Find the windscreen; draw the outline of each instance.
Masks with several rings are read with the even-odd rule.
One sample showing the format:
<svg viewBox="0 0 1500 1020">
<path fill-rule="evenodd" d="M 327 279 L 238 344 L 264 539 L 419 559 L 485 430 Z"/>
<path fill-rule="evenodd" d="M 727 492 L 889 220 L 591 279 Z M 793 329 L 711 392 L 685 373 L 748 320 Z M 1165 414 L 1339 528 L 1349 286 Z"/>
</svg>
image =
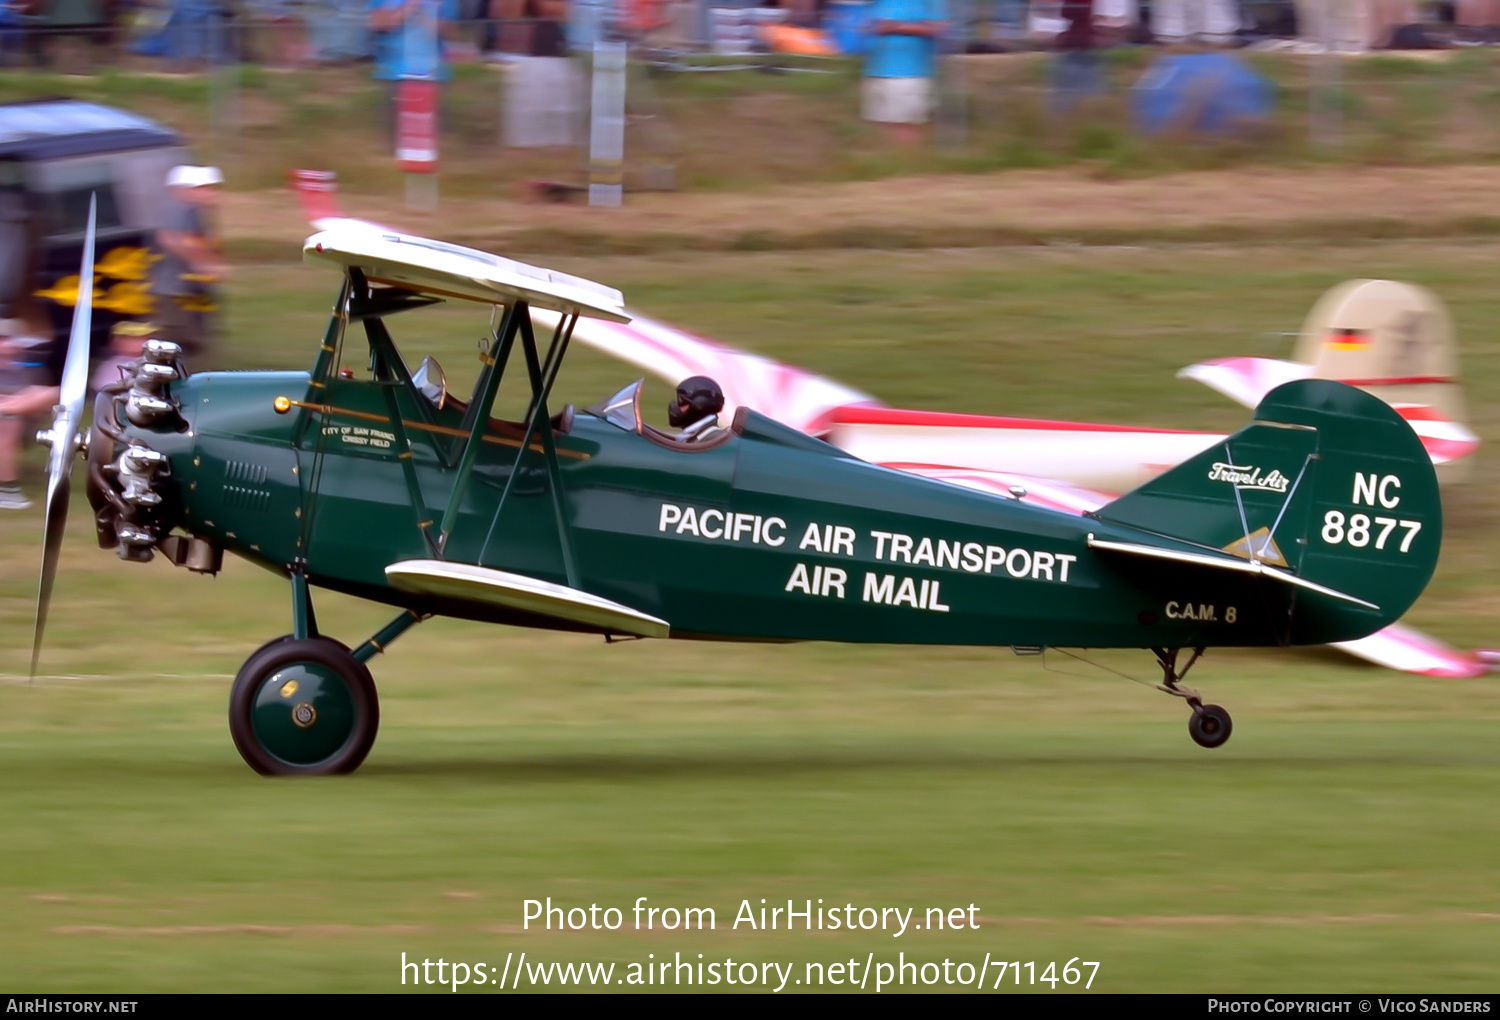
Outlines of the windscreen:
<svg viewBox="0 0 1500 1020">
<path fill-rule="evenodd" d="M 642 420 L 640 410 L 640 394 L 645 379 L 638 379 L 607 400 L 588 409 L 589 413 L 593 414 L 624 430 L 639 434 L 642 430 Z"/>
</svg>

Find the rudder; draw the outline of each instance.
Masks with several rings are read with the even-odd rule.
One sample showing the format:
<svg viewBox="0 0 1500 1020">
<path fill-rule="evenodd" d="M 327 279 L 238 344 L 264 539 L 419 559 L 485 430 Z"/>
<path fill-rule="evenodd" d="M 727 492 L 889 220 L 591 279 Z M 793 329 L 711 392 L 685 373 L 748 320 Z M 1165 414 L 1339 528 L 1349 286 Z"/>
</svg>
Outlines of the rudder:
<svg viewBox="0 0 1500 1020">
<path fill-rule="evenodd" d="M 1378 607 L 1374 609 L 1304 591 L 1294 604 L 1287 636 L 1292 643 L 1318 643 L 1362 636 L 1399 619 L 1422 592 L 1434 571 L 1441 545 L 1441 503 L 1432 462 L 1412 428 L 1384 401 L 1345 384 L 1324 380 L 1303 380 L 1279 386 L 1261 401 L 1250 424 L 1218 444 L 1097 511 L 1100 519 L 1280 568 Z"/>
</svg>

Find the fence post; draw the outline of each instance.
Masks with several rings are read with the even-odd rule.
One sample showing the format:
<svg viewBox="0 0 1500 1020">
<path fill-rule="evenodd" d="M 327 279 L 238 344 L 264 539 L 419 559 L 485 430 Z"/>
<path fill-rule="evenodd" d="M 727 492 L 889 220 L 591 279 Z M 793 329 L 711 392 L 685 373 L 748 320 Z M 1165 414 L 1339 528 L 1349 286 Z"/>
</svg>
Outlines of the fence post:
<svg viewBox="0 0 1500 1020">
<path fill-rule="evenodd" d="M 600 41 L 595 43 L 591 97 L 589 201 L 590 206 L 619 206 L 622 200 L 625 117 L 625 97 L 626 43 Z"/>
</svg>

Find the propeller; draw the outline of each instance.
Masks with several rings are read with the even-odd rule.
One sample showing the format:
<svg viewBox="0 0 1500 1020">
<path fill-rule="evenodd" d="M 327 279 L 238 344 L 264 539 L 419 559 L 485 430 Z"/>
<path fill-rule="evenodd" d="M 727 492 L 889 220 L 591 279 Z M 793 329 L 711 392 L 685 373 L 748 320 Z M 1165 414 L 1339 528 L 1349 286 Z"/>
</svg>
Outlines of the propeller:
<svg viewBox="0 0 1500 1020">
<path fill-rule="evenodd" d="M 37 432 L 37 442 L 50 447 L 42 561 L 38 593 L 30 676 L 35 677 L 70 499 L 72 466 L 81 446 L 80 425 L 87 389 L 90 351 L 96 217 L 96 196 L 91 196 L 89 215 L 79 276 L 78 294 L 52 429 Z"/>
</svg>

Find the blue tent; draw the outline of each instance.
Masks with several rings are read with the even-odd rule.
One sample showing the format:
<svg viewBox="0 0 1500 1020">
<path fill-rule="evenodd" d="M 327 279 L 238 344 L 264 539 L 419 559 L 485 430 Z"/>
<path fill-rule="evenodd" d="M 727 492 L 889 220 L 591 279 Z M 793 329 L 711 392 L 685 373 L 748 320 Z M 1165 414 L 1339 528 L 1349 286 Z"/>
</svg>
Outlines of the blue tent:
<svg viewBox="0 0 1500 1020">
<path fill-rule="evenodd" d="M 1234 54 L 1221 53 L 1166 55 L 1155 62 L 1134 86 L 1133 105 L 1137 125 L 1149 135 L 1171 130 L 1228 134 L 1268 119 L 1274 107 L 1275 85 Z"/>
</svg>

